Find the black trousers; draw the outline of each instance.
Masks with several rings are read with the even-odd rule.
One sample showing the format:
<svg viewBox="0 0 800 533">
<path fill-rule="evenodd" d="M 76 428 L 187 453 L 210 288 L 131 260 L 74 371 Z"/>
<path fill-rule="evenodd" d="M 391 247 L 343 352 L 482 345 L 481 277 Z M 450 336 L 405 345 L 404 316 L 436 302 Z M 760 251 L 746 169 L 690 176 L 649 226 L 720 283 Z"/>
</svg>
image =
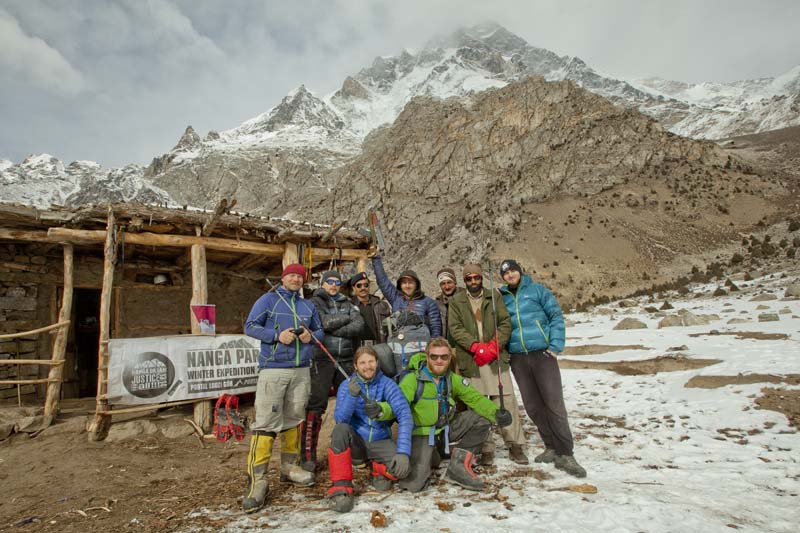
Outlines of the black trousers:
<svg viewBox="0 0 800 533">
<path fill-rule="evenodd" d="M 359 464 L 369 460 L 373 460 L 387 465 L 392 459 L 395 454 L 396 448 L 396 444 L 390 439 L 386 439 L 370 442 L 365 441 L 348 423 L 337 423 L 332 432 L 330 448 L 337 454 L 342 452 L 349 448 L 351 449 L 351 456 L 353 464 Z"/>
<path fill-rule="evenodd" d="M 315 359 L 312 364 L 310 371 L 311 379 L 311 387 L 310 394 L 306 410 L 315 412 L 321 414 L 325 412 L 327 407 L 331 385 L 337 391 L 340 384 L 344 381 L 344 377 L 330 360 L 326 358 L 324 359 Z M 352 361 L 340 361 L 339 363 L 347 374 L 350 375 L 354 372 L 353 362 Z"/>
<path fill-rule="evenodd" d="M 546 447 L 553 449 L 559 455 L 573 455 L 573 437 L 570 430 L 564 399 L 560 370 L 556 358 L 545 354 L 541 351 L 511 354 L 511 369 L 520 391 L 525 409 L 528 415 L 535 424 Z"/>
</svg>

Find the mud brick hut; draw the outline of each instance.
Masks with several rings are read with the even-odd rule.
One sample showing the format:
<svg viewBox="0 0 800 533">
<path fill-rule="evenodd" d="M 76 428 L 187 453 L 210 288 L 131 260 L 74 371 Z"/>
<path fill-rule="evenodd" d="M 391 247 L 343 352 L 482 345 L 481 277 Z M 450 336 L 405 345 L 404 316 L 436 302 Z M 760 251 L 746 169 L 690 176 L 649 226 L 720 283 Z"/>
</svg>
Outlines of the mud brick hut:
<svg viewBox="0 0 800 533">
<path fill-rule="evenodd" d="M 108 339 L 201 334 L 198 324 L 189 304 L 216 304 L 216 334 L 242 333 L 243 323 L 253 302 L 267 289 L 266 276 L 276 280 L 285 264 L 302 261 L 311 272 L 326 270 L 334 263 L 341 268 L 364 270 L 369 240 L 356 230 L 234 213 L 224 199 L 213 212 L 207 211 L 124 204 L 42 209 L 0 202 L 0 404 L 45 404 L 45 418 L 57 416 L 61 398 L 96 397 L 96 412 L 88 430 L 94 438 L 103 439 L 114 414 L 145 408 L 112 409 L 108 402 Z M 193 400 L 196 421 L 205 431 L 210 428 L 211 402 Z"/>
</svg>

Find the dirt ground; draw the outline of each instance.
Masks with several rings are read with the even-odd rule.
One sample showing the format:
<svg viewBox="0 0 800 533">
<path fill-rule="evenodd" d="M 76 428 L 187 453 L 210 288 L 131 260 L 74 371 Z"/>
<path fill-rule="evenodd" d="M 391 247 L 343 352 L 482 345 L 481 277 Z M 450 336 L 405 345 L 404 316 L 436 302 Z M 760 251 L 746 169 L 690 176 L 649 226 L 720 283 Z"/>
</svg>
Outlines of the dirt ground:
<svg viewBox="0 0 800 533">
<path fill-rule="evenodd" d="M 0 531 L 27 531 L 50 532 L 130 530 L 143 531 L 171 531 L 196 526 L 214 530 L 218 525 L 202 516 L 189 517 L 188 513 L 204 506 L 230 509 L 238 513 L 246 480 L 245 469 L 248 441 L 223 443 L 207 438 L 202 444 L 196 435 L 188 433 L 189 424 L 183 418 L 191 418 L 191 407 L 170 409 L 138 420 L 153 422 L 160 431 L 119 441 L 91 443 L 82 429 L 89 407 L 85 401 L 81 407 L 70 406 L 57 423 L 34 438 L 18 432 L 0 443 L 0 479 L 4 487 L 4 498 L 0 499 Z M 273 458 L 270 502 L 275 505 L 292 505 L 291 496 L 300 493 L 306 496 L 302 505 L 309 508 L 320 507 L 328 483 L 327 472 L 323 463 L 316 487 L 281 490 L 277 476 L 279 452 L 276 448 Z M 328 417 L 321 436 L 321 442 L 328 442 L 333 418 Z M 186 427 L 186 435 L 178 438 L 166 438 L 162 432 L 176 432 Z M 356 473 L 357 486 L 364 486 L 357 480 L 369 476 L 367 471 Z"/>
</svg>

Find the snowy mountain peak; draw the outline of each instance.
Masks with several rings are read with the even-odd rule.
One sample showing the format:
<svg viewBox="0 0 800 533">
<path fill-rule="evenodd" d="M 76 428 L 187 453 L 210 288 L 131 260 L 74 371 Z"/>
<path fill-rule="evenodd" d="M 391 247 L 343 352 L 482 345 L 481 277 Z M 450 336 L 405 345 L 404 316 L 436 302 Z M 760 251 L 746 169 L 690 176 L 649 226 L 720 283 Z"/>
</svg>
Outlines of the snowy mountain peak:
<svg viewBox="0 0 800 533">
<path fill-rule="evenodd" d="M 321 128 L 331 133 L 344 128 L 344 123 L 334 110 L 308 90 L 303 84 L 284 97 L 278 106 L 226 133 L 236 133 L 255 134 L 269 132 L 275 132 L 289 127 L 312 128 Z"/>
<path fill-rule="evenodd" d="M 201 139 L 191 125 L 189 125 L 177 144 L 172 150 L 173 152 L 184 151 L 189 151 L 194 149 L 201 143 Z"/>
</svg>

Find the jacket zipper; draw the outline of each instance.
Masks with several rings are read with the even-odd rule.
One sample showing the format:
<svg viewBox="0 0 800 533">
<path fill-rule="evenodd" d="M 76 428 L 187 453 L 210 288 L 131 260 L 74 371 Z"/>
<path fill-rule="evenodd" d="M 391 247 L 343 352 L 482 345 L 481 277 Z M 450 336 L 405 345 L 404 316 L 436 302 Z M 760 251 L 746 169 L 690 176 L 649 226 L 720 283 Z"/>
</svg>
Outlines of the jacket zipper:
<svg viewBox="0 0 800 533">
<path fill-rule="evenodd" d="M 518 324 L 518 328 L 520 333 L 520 340 L 522 344 L 523 350 L 527 353 L 528 351 L 524 339 L 523 330 L 520 318 L 520 313 L 518 305 L 518 301 L 516 295 L 511 295 L 514 299 L 515 304 L 516 316 Z"/>
<path fill-rule="evenodd" d="M 370 429 L 369 432 L 368 442 L 372 442 L 373 433 L 373 429 L 372 420 L 367 416 L 368 425 Z M 364 382 L 366 391 L 366 398 L 369 399 L 369 384 L 366 382 Z"/>
<path fill-rule="evenodd" d="M 293 313 L 294 328 L 296 329 L 298 328 L 297 319 L 297 314 L 295 304 L 295 298 L 293 294 L 291 301 Z M 296 338 L 295 341 L 296 357 L 295 361 L 296 367 L 299 367 L 299 363 L 300 343 L 299 338 Z"/>
<path fill-rule="evenodd" d="M 549 340 L 548 336 L 544 331 L 541 325 L 539 320 L 536 320 L 536 323 L 542 334 L 547 344 L 549 345 Z"/>
</svg>

